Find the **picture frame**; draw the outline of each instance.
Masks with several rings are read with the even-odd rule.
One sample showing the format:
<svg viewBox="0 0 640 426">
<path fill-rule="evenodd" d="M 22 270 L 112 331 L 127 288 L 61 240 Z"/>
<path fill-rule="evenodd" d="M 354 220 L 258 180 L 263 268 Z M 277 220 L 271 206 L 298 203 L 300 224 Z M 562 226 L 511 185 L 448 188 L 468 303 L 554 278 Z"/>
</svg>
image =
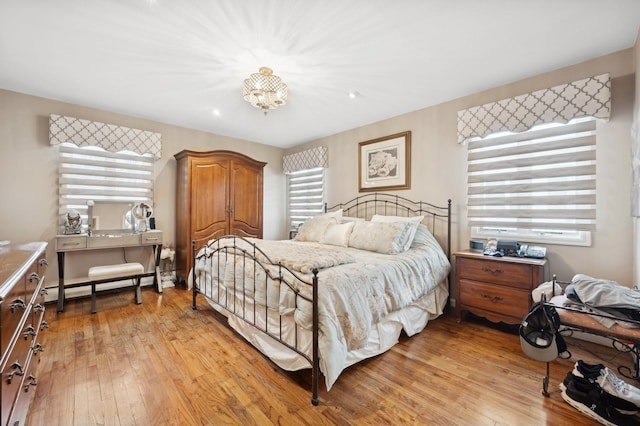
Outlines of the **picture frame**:
<svg viewBox="0 0 640 426">
<path fill-rule="evenodd" d="M 383 190 L 391 190 L 410 189 L 411 165 L 411 130 L 358 143 L 359 154 L 358 158 L 359 192 L 369 192 Z"/>
</svg>

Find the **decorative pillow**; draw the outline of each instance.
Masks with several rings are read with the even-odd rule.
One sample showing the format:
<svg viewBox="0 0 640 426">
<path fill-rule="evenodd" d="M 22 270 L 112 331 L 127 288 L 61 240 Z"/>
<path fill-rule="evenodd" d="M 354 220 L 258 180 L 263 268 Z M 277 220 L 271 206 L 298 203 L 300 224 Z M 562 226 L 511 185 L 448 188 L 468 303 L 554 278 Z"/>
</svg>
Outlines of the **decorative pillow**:
<svg viewBox="0 0 640 426">
<path fill-rule="evenodd" d="M 407 222 L 413 224 L 412 228 L 409 235 L 407 236 L 407 240 L 403 242 L 404 246 L 404 251 L 410 248 L 417 228 L 418 224 L 420 224 L 424 218 L 424 216 L 405 217 L 406 216 L 394 216 L 374 215 L 371 220 L 373 222 Z"/>
<path fill-rule="evenodd" d="M 335 211 L 331 212 L 324 213 L 316 216 L 313 218 L 322 218 L 320 217 L 328 218 L 333 217 L 337 219 L 339 222 L 343 215 L 343 209 L 340 209 Z"/>
<path fill-rule="evenodd" d="M 434 245 L 432 244 L 440 245 L 435 238 L 426 226 L 422 224 L 418 224 L 413 240 L 410 247 L 415 247 L 421 245 Z"/>
<path fill-rule="evenodd" d="M 325 244 L 348 247 L 348 244 L 350 235 L 351 235 L 354 224 L 354 222 L 350 222 L 342 224 L 331 224 L 327 227 L 323 236 L 319 242 Z"/>
<path fill-rule="evenodd" d="M 357 217 L 342 216 L 341 221 L 341 223 L 354 222 L 363 221 L 366 219 Z"/>
<path fill-rule="evenodd" d="M 327 217 L 323 215 L 306 220 L 300 227 L 294 240 L 298 241 L 319 242 L 324 235 L 327 228 L 330 224 L 337 224 L 339 220 L 334 217 Z"/>
<path fill-rule="evenodd" d="M 354 227 L 349 239 L 349 246 L 354 248 L 388 254 L 397 254 L 405 251 L 404 245 L 415 224 L 408 222 L 370 222 L 365 221 L 354 223 Z"/>
</svg>

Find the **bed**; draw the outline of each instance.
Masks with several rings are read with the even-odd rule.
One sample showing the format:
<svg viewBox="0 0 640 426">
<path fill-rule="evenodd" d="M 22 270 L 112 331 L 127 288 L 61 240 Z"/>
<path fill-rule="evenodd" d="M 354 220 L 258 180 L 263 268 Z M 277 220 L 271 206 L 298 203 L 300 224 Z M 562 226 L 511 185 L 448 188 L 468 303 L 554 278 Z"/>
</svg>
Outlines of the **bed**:
<svg viewBox="0 0 640 426">
<path fill-rule="evenodd" d="M 197 296 L 202 295 L 211 307 L 226 316 L 231 327 L 282 369 L 290 371 L 311 369 L 312 380 L 311 403 L 319 404 L 318 387 L 321 372 L 329 391 L 343 370 L 361 360 L 381 354 L 396 344 L 402 331 L 411 336 L 423 330 L 428 321 L 441 315 L 448 301 L 450 265 L 451 200 L 444 206 L 412 201 L 394 194 L 369 193 L 330 208 L 325 205 L 325 213 L 305 222 L 293 240 L 271 241 L 230 235 L 212 240 L 202 247 L 193 246 L 194 266 L 188 280 L 193 292 L 193 310 L 197 307 Z"/>
</svg>

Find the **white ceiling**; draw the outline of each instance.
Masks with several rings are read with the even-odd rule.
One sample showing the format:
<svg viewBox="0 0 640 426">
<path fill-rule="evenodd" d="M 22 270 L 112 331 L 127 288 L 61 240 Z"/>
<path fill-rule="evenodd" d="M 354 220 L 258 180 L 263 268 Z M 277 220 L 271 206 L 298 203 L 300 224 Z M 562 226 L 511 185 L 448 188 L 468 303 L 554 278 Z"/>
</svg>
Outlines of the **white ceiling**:
<svg viewBox="0 0 640 426">
<path fill-rule="evenodd" d="M 369 0 L 54 0 L 0 0 L 0 88 L 130 115 L 280 147 L 289 147 L 576 63 L 633 46 L 640 27 L 640 0 Z M 289 102 L 266 116 L 242 99 L 242 80 L 262 66 L 268 66 L 289 85 Z M 348 98 L 349 91 L 358 91 L 355 99 Z"/>
</svg>

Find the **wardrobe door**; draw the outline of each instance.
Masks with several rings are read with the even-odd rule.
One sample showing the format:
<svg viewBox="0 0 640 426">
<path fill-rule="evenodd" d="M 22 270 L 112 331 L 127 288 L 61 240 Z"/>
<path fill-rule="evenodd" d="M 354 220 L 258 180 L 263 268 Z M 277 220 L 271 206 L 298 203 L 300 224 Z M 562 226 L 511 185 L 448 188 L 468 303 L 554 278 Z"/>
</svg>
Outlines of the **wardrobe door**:
<svg viewBox="0 0 640 426">
<path fill-rule="evenodd" d="M 222 158 L 212 157 L 208 158 L 193 158 L 191 165 L 191 175 L 192 179 L 191 192 L 191 238 L 196 241 L 197 248 L 201 246 L 209 240 L 229 233 L 229 174 L 230 160 Z"/>
<path fill-rule="evenodd" d="M 230 187 L 230 233 L 246 237 L 251 237 L 262 238 L 263 234 L 262 212 L 263 202 L 263 171 L 264 163 L 254 164 L 238 160 L 231 160 Z"/>
</svg>

